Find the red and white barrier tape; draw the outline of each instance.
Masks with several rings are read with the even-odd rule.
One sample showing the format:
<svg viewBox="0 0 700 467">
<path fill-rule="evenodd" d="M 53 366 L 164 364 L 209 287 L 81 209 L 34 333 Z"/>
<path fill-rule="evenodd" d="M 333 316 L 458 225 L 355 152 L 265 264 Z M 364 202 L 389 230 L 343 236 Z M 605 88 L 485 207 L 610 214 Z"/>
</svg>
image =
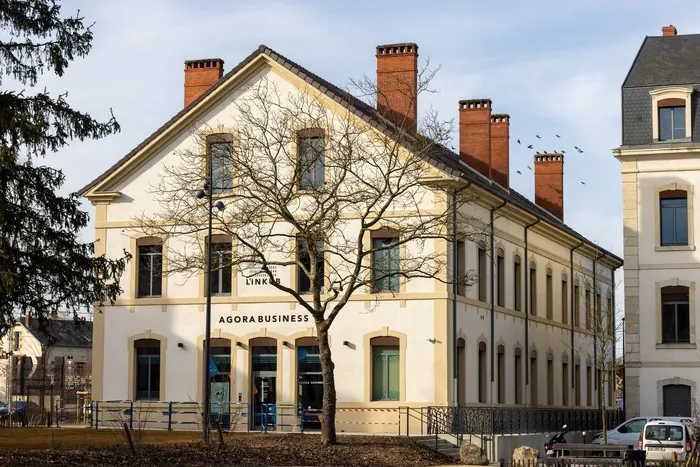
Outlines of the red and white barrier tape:
<svg viewBox="0 0 700 467">
<path fill-rule="evenodd" d="M 398 412 L 398 409 L 373 409 L 347 408 L 339 408 L 335 410 L 338 412 L 344 412 L 342 411 L 349 412 L 394 412 L 394 413 Z"/>
</svg>

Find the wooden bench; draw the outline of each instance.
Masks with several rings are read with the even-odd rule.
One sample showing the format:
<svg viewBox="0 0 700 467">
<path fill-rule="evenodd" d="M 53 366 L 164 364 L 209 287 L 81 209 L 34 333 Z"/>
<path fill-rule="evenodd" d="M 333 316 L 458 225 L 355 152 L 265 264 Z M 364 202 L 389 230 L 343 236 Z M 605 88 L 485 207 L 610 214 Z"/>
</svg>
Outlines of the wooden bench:
<svg viewBox="0 0 700 467">
<path fill-rule="evenodd" d="M 573 443 L 558 443 L 553 445 L 552 449 L 555 451 L 567 451 L 571 454 L 573 452 L 581 452 L 584 456 L 588 453 L 598 453 L 619 452 L 623 453 L 633 448 L 631 446 L 619 444 L 595 444 Z"/>
</svg>

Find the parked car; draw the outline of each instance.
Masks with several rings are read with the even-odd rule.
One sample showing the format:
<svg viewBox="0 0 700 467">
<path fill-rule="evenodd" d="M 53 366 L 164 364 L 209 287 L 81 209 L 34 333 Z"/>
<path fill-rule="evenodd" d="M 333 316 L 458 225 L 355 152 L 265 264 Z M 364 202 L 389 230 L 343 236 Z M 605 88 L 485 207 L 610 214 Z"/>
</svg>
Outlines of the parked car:
<svg viewBox="0 0 700 467">
<path fill-rule="evenodd" d="M 636 445 L 645 425 L 650 422 L 660 420 L 681 422 L 682 423 L 692 423 L 693 419 L 686 417 L 677 417 L 654 416 L 650 417 L 635 417 L 627 420 L 618 426 L 612 429 L 607 431 L 607 444 L 620 444 L 632 447 Z M 592 441 L 593 444 L 603 444 L 603 434 L 600 433 L 595 435 Z"/>
<path fill-rule="evenodd" d="M 27 411 L 27 401 L 14 401 L 12 404 L 12 409 L 11 411 L 13 418 L 17 415 L 18 416 L 24 416 Z M 10 407 L 8 404 L 4 404 L 0 409 L 0 420 L 8 419 L 10 415 Z"/>
<path fill-rule="evenodd" d="M 638 439 L 637 450 L 646 450 L 646 460 L 656 460 L 673 459 L 674 453 L 677 459 L 683 461 L 688 453 L 692 451 L 692 441 L 690 431 L 685 423 L 678 421 L 657 420 L 647 423 L 644 428 Z"/>
</svg>

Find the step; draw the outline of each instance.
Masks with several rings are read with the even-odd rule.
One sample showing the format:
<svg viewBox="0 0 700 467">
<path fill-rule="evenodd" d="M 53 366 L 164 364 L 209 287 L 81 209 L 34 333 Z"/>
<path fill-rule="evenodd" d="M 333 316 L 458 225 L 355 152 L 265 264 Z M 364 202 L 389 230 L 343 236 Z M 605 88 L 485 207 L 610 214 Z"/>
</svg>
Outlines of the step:
<svg viewBox="0 0 700 467">
<path fill-rule="evenodd" d="M 417 441 L 416 443 L 418 444 L 427 446 L 433 448 L 437 445 L 438 449 L 440 447 L 456 447 L 454 443 L 451 443 L 445 440 L 440 440 L 436 443 L 434 439 L 433 440 Z"/>
</svg>

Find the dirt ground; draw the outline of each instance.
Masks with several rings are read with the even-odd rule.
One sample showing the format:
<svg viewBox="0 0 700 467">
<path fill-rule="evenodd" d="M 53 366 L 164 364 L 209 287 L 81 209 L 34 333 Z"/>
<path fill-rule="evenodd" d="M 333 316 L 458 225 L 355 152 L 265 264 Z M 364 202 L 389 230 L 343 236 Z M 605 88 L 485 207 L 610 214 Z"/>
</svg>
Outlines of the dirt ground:
<svg viewBox="0 0 700 467">
<path fill-rule="evenodd" d="M 115 431 L 82 429 L 0 429 L 0 465 L 11 466 L 152 466 L 191 466 L 195 467 L 214 466 L 218 467 L 241 466 L 373 466 L 377 467 L 420 466 L 432 466 L 450 464 L 450 459 L 415 444 L 408 438 L 376 436 L 340 436 L 336 446 L 322 446 L 318 435 L 300 434 L 243 434 L 227 435 L 224 449 L 219 449 L 216 444 L 205 446 L 199 440 L 200 434 L 195 432 L 177 432 L 155 431 L 143 432 L 142 441 L 138 443 L 136 456 L 132 455 L 122 435 Z"/>
</svg>

